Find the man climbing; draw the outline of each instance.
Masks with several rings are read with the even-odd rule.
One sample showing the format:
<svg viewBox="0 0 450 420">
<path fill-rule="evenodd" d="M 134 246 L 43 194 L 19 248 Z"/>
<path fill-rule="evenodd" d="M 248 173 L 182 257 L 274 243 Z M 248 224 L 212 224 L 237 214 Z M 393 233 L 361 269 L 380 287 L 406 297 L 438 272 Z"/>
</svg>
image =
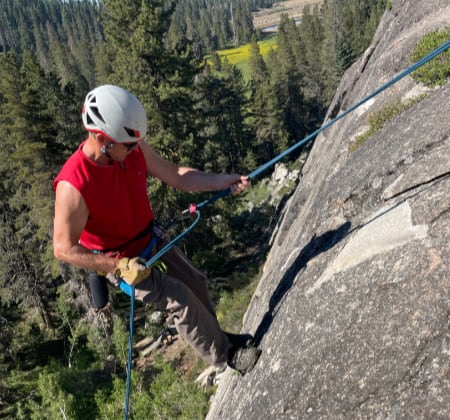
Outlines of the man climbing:
<svg viewBox="0 0 450 420">
<path fill-rule="evenodd" d="M 231 189 L 232 193 L 239 193 L 249 185 L 248 177 L 236 174 L 216 174 L 203 172 L 189 167 L 181 167 L 162 158 L 146 143 L 147 119 L 143 106 L 131 93 L 117 86 L 105 85 L 96 88 L 87 94 L 82 112 L 83 123 L 88 133 L 88 137 L 67 161 L 54 181 L 54 187 L 56 192 L 53 243 L 55 258 L 90 271 L 107 273 L 105 278 L 116 287 L 122 280 L 135 287 L 136 299 L 163 307 L 171 314 L 178 332 L 198 353 L 204 360 L 220 369 L 228 365 L 242 373 L 251 369 L 255 362 L 257 350 L 252 346 L 252 336 L 226 333 L 220 328 L 210 299 L 204 274 L 194 268 L 178 248 L 173 248 L 163 257 L 168 272 L 163 272 L 156 268 L 147 268 L 143 259 L 138 256 L 148 245 L 154 233 L 151 228 L 154 216 L 147 194 L 147 176 L 153 176 L 177 190 L 193 192 Z"/>
</svg>

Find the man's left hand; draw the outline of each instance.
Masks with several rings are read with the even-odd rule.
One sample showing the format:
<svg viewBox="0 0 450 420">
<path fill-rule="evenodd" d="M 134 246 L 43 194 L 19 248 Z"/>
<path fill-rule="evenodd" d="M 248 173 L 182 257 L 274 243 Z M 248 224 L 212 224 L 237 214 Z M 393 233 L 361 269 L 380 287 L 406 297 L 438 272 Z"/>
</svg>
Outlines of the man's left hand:
<svg viewBox="0 0 450 420">
<path fill-rule="evenodd" d="M 240 193 L 246 189 L 250 184 L 250 181 L 247 176 L 241 176 L 239 180 L 231 185 L 230 188 L 232 194 L 236 194 Z"/>
<path fill-rule="evenodd" d="M 136 285 L 138 284 L 149 276 L 152 268 L 146 266 L 146 262 L 144 259 L 137 257 L 129 259 L 125 257 L 118 260 L 117 266 L 113 274 L 120 276 L 127 283 L 132 286 Z"/>
</svg>

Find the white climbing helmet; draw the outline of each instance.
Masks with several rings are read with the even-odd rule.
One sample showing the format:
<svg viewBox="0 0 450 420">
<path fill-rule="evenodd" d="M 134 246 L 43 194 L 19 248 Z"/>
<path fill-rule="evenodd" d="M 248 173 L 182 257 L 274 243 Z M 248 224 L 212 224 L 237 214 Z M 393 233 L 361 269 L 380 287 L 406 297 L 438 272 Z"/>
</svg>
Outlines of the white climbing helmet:
<svg viewBox="0 0 450 420">
<path fill-rule="evenodd" d="M 142 105 L 136 97 L 126 90 L 120 87 L 112 85 L 104 85 L 96 88 L 88 93 L 85 100 L 82 112 L 83 123 L 87 131 L 97 133 L 103 134 L 111 140 L 121 143 L 131 143 L 141 140 L 146 136 L 147 130 L 147 119 L 145 111 Z"/>
</svg>

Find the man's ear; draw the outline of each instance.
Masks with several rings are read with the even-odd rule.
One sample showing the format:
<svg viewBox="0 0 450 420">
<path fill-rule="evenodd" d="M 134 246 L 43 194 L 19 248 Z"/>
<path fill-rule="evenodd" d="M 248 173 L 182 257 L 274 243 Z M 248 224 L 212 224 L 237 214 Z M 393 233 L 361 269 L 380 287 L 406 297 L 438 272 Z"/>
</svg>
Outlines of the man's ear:
<svg viewBox="0 0 450 420">
<path fill-rule="evenodd" d="M 93 134 L 100 146 L 104 146 L 105 144 L 106 137 L 103 135 L 99 133 L 93 133 Z"/>
</svg>

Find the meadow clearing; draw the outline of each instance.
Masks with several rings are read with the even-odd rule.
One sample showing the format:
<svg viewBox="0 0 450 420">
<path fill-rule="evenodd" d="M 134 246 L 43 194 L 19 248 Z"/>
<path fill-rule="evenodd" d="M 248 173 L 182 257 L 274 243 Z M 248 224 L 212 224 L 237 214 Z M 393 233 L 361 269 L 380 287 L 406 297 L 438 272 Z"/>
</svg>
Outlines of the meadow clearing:
<svg viewBox="0 0 450 420">
<path fill-rule="evenodd" d="M 248 63 L 250 55 L 250 44 L 246 44 L 236 48 L 231 48 L 218 51 L 218 53 L 222 60 L 226 57 L 228 62 L 238 67 L 242 72 L 245 79 L 248 80 L 249 76 L 249 65 Z M 258 42 L 259 47 L 261 55 L 265 57 L 271 49 L 277 49 L 277 38 L 275 34 L 263 40 Z"/>
</svg>

